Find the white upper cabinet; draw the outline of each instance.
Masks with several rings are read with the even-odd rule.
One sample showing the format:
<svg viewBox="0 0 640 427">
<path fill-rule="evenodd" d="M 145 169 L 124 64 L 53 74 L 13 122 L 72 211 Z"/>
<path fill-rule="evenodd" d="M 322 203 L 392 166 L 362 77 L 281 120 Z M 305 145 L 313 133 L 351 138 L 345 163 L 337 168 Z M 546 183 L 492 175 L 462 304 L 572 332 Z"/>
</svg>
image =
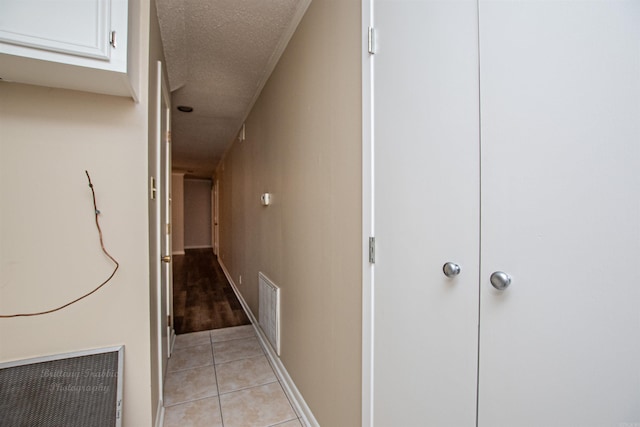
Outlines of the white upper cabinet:
<svg viewBox="0 0 640 427">
<path fill-rule="evenodd" d="M 128 0 L 0 0 L 0 77 L 4 80 L 45 86 L 56 87 L 137 98 L 137 94 L 131 78 L 132 71 L 128 59 L 129 41 L 128 32 Z"/>
</svg>

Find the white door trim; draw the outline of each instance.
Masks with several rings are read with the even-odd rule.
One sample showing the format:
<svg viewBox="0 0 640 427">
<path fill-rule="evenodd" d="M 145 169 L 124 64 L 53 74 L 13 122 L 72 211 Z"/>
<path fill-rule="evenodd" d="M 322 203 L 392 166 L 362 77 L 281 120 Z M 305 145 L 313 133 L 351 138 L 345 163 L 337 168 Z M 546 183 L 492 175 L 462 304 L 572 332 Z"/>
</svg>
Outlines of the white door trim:
<svg viewBox="0 0 640 427">
<path fill-rule="evenodd" d="M 159 398 L 158 411 L 163 407 L 163 363 L 162 330 L 163 320 L 161 315 L 162 299 L 161 295 L 162 279 L 161 251 L 162 249 L 162 234 L 160 193 L 163 189 L 161 164 L 162 136 L 161 138 L 162 96 L 162 92 L 160 82 L 162 79 L 162 63 L 158 60 L 156 74 L 157 83 L 156 90 L 156 126 L 154 167 L 156 176 L 151 191 L 155 193 L 153 196 L 155 199 L 155 212 L 154 212 L 156 228 L 154 231 L 155 248 L 154 253 L 150 255 L 154 258 L 151 264 L 155 266 L 156 290 L 157 330 L 157 334 L 158 382 L 158 394 Z M 159 411 L 157 415 L 161 415 Z"/>
<path fill-rule="evenodd" d="M 156 180 L 156 238 L 155 259 L 157 283 L 156 296 L 158 333 L 158 381 L 160 404 L 164 401 L 163 396 L 164 375 L 171 349 L 173 330 L 172 325 L 167 325 L 167 315 L 172 317 L 171 280 L 171 269 L 160 261 L 162 256 L 167 254 L 161 253 L 165 247 L 171 255 L 171 241 L 166 235 L 166 226 L 163 220 L 163 209 L 166 222 L 170 221 L 170 213 L 169 204 L 171 176 L 170 159 L 170 147 L 165 133 L 170 130 L 170 94 L 164 81 L 163 74 L 162 62 L 157 60 L 156 113 L 156 153 L 154 161 L 157 175 Z M 168 267 L 168 278 L 163 281 L 163 276 L 166 272 Z M 166 123 L 163 123 L 163 108 L 165 111 Z M 163 333 L 167 334 L 166 341 L 163 343 Z M 165 297 L 163 300 L 163 286 Z M 163 163 L 164 158 L 168 159 Z"/>
<path fill-rule="evenodd" d="M 372 0 L 362 0 L 361 8 L 362 12 L 361 30 L 362 44 L 361 50 L 362 54 L 362 398 L 362 427 L 368 427 L 373 425 L 373 359 L 374 329 L 373 313 L 374 301 L 374 267 L 369 258 L 369 238 L 375 236 L 374 223 L 374 174 L 373 95 L 373 55 L 369 53 L 369 27 L 373 27 L 373 9 Z"/>
</svg>

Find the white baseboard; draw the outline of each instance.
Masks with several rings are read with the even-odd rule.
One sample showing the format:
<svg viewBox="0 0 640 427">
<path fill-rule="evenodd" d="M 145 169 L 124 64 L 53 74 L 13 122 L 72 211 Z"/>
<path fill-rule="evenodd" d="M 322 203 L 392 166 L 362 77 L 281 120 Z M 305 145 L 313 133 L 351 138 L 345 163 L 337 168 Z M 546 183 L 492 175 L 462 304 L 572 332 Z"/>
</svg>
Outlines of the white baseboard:
<svg viewBox="0 0 640 427">
<path fill-rule="evenodd" d="M 162 398 L 158 401 L 158 408 L 156 416 L 156 420 L 155 427 L 164 427 L 164 417 L 165 413 L 164 402 Z M 170 343 L 169 358 L 173 352 L 176 337 L 175 330 L 171 327 L 170 338 Z"/>
<path fill-rule="evenodd" d="M 233 290 L 256 331 L 258 338 L 274 370 L 284 389 L 285 393 L 294 407 L 305 427 L 320 427 L 311 410 L 306 403 L 302 395 L 291 378 L 281 360 L 274 351 L 262 329 L 258 326 L 258 322 L 235 284 L 222 260 L 218 259 L 219 263 Z"/>
<path fill-rule="evenodd" d="M 164 418 L 165 410 L 162 399 L 158 403 L 158 407 L 156 417 L 155 427 L 163 427 L 164 423 Z"/>
<path fill-rule="evenodd" d="M 183 250 L 181 251 L 174 251 L 173 250 L 172 255 L 185 255 L 185 251 Z"/>
<path fill-rule="evenodd" d="M 210 245 L 195 245 L 191 246 L 185 246 L 184 248 L 185 250 L 190 249 L 210 249 L 213 247 Z"/>
</svg>

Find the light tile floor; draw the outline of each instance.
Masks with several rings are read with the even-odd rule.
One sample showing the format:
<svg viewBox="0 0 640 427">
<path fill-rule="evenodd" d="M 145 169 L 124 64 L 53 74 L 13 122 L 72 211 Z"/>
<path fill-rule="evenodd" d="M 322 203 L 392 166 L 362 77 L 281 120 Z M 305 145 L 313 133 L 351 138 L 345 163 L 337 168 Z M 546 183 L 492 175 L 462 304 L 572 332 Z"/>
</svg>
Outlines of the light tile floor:
<svg viewBox="0 0 640 427">
<path fill-rule="evenodd" d="M 164 393 L 165 411 L 164 427 L 302 427 L 303 423 L 295 412 L 269 362 L 252 325 L 177 335 L 173 353 L 168 364 Z"/>
</svg>

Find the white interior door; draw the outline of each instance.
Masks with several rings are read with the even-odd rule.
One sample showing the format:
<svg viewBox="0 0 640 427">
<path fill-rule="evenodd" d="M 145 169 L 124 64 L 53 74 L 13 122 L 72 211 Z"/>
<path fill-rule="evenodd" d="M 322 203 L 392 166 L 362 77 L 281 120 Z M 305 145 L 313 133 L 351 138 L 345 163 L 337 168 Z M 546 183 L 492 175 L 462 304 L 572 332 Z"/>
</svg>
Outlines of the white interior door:
<svg viewBox="0 0 640 427">
<path fill-rule="evenodd" d="M 613 426 L 640 426 L 640 199 L 640 1 L 496 1 L 480 0 L 480 35 L 482 142 L 482 240 L 479 423 L 480 427 Z M 511 286 L 499 293 L 488 282 L 493 271 L 504 271 L 512 276 Z"/>
<path fill-rule="evenodd" d="M 215 255 L 217 256 L 219 252 L 219 190 L 219 181 L 215 178 L 213 185 L 213 246 L 213 250 Z"/>
<path fill-rule="evenodd" d="M 595 426 L 640 426 L 640 270 L 636 269 L 640 255 L 640 7 L 639 1 L 479 1 L 479 16 L 474 2 L 444 1 L 372 0 L 377 52 L 373 60 L 373 220 L 376 243 L 372 306 L 372 424 L 376 426 L 474 426 L 486 427 Z M 492 272 L 506 271 L 513 279 L 507 290 L 497 291 L 489 284 Z M 447 261 L 461 265 L 461 273 L 453 279 L 444 278 L 440 267 Z"/>
<path fill-rule="evenodd" d="M 379 427 L 410 426 L 472 426 L 476 417 L 477 340 L 478 333 L 479 169 L 477 7 L 474 1 L 438 1 L 374 0 L 373 6 L 376 35 L 376 53 L 373 59 L 374 87 L 374 206 L 376 249 L 373 314 L 373 424 Z M 447 261 L 461 266 L 461 273 L 452 279 L 444 276 L 442 267 Z"/>
<path fill-rule="evenodd" d="M 160 300 L 159 304 L 160 308 L 161 342 L 162 352 L 161 356 L 162 364 L 162 378 L 165 375 L 168 361 L 171 351 L 172 321 L 172 299 L 171 226 L 171 208 L 170 204 L 171 192 L 171 158 L 170 135 L 170 95 L 160 74 L 159 78 L 160 92 L 160 103 L 159 110 L 161 158 L 160 163 L 160 202 L 161 248 L 162 260 L 161 267 Z"/>
</svg>

